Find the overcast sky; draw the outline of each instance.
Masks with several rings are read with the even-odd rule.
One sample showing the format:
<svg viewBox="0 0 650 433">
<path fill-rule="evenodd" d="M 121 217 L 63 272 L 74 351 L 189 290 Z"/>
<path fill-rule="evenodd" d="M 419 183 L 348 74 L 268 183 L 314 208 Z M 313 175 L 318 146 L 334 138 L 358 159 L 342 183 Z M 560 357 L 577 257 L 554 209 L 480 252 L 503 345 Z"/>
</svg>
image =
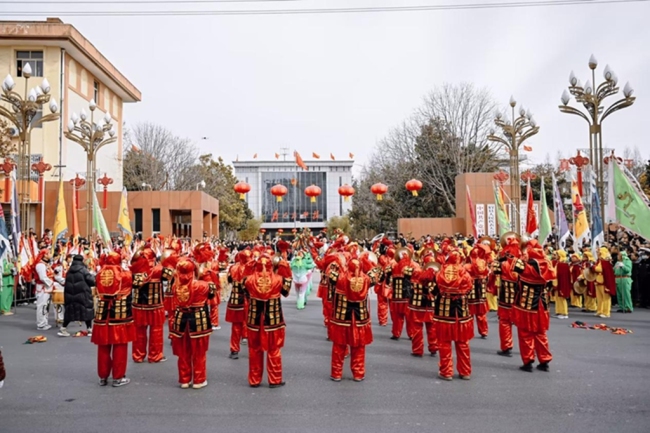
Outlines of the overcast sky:
<svg viewBox="0 0 650 433">
<path fill-rule="evenodd" d="M 268 159 L 283 146 L 298 150 L 307 160 L 313 150 L 325 157 L 331 152 L 342 158 L 351 151 L 362 165 L 382 137 L 420 106 L 423 95 L 442 83 L 470 82 L 488 89 L 505 108 L 511 94 L 534 113 L 541 132 L 531 140 L 533 160 L 542 161 L 546 155 L 588 146 L 588 124 L 578 117 L 560 113 L 557 107 L 571 69 L 584 82 L 589 78 L 588 59 L 593 52 L 599 61 L 598 80 L 602 79 L 602 70 L 607 63 L 617 72 L 621 87 L 630 80 L 638 99 L 634 105 L 609 117 L 602 128 L 606 148 L 640 147 L 644 157 L 650 157 L 650 146 L 646 138 L 650 109 L 650 33 L 647 29 L 650 3 L 636 3 L 482 10 L 300 15 L 147 17 L 60 17 L 73 25 L 143 92 L 143 102 L 126 106 L 125 119 L 129 125 L 145 120 L 162 124 L 178 134 L 196 139 L 203 151 L 223 156 L 226 161 L 249 159 L 257 152 L 260 159 Z M 381 2 L 366 0 L 329 1 L 307 0 L 279 4 L 171 5 L 167 9 L 244 9 L 465 3 L 469 0 L 386 0 Z M 116 10 L 138 6 L 0 4 L 0 10 L 10 11 Z M 166 6 L 139 6 L 160 10 Z"/>
</svg>

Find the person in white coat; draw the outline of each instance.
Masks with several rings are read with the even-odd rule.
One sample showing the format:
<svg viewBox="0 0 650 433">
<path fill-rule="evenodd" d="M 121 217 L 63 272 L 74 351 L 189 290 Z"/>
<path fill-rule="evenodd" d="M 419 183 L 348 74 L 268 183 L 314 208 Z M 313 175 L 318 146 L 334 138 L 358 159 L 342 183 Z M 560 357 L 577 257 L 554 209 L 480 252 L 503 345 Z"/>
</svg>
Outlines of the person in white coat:
<svg viewBox="0 0 650 433">
<path fill-rule="evenodd" d="M 34 268 L 36 288 L 35 287 L 36 301 L 36 324 L 38 330 L 47 330 L 52 327 L 48 322 L 48 305 L 54 286 L 54 273 L 50 265 L 51 257 L 49 248 L 43 248 L 39 253 L 35 261 L 35 268 Z"/>
</svg>

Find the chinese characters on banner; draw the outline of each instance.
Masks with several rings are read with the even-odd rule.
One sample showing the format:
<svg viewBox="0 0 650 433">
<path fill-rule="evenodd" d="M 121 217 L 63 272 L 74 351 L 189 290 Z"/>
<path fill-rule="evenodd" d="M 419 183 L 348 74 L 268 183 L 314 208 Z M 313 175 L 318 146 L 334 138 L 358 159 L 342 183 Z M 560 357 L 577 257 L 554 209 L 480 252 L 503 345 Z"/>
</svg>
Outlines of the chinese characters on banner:
<svg viewBox="0 0 650 433">
<path fill-rule="evenodd" d="M 487 204 L 487 232 L 488 236 L 494 236 L 497 234 L 496 213 L 496 206 L 493 204 Z"/>
<path fill-rule="evenodd" d="M 485 235 L 485 205 L 483 204 L 477 204 L 476 207 L 476 217 L 477 229 L 477 233 L 479 237 Z"/>
</svg>

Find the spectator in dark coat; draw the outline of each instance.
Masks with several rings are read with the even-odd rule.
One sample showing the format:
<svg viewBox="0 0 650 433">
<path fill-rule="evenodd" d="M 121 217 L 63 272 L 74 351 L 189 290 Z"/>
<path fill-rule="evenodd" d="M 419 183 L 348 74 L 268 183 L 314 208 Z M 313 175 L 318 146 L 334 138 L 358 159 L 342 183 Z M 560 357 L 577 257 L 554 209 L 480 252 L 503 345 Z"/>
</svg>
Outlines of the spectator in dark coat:
<svg viewBox="0 0 650 433">
<path fill-rule="evenodd" d="M 70 336 L 67 327 L 70 322 L 78 321 L 85 322 L 89 335 L 91 332 L 92 322 L 94 315 L 92 289 L 95 285 L 95 279 L 90 273 L 86 267 L 83 260 L 83 256 L 79 255 L 75 255 L 66 276 L 64 289 L 65 303 L 64 320 L 63 325 L 58 334 L 59 336 L 64 337 Z"/>
</svg>

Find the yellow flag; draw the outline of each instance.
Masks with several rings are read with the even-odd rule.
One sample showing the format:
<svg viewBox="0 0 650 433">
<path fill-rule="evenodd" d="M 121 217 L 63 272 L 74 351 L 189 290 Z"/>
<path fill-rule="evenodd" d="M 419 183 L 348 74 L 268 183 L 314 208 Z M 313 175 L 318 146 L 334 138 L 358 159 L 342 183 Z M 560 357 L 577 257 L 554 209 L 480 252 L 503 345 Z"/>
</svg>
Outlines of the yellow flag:
<svg viewBox="0 0 650 433">
<path fill-rule="evenodd" d="M 118 228 L 122 231 L 125 241 L 125 245 L 130 245 L 133 238 L 133 234 L 131 228 L 128 205 L 126 188 L 124 188 L 121 196 L 119 212 L 118 217 Z"/>
<path fill-rule="evenodd" d="M 577 245 L 581 246 L 585 240 L 590 239 L 589 224 L 584 206 L 579 191 L 578 183 L 576 181 L 572 181 L 571 188 L 573 208 L 574 232 L 574 239 Z"/>
<path fill-rule="evenodd" d="M 53 229 L 54 239 L 52 243 L 52 248 L 54 249 L 58 240 L 65 237 L 68 230 L 67 221 L 66 209 L 64 200 L 64 196 L 63 181 L 60 181 L 60 185 L 59 190 L 55 220 Z"/>
</svg>

